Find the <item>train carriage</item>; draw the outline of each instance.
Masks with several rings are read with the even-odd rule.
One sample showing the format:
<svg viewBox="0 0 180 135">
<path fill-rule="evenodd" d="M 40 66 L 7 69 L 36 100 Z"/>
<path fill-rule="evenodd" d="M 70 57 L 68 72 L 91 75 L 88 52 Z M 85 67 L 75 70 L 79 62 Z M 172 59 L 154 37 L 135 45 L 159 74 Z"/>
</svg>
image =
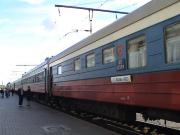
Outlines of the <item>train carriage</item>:
<svg viewBox="0 0 180 135">
<path fill-rule="evenodd" d="M 18 79 L 12 83 L 12 88 L 16 91 L 18 91 L 19 88 L 22 87 L 21 82 L 21 78 Z"/>
<path fill-rule="evenodd" d="M 123 120 L 135 120 L 137 112 L 142 113 L 144 118 L 157 119 L 161 118 L 179 122 L 180 120 L 179 114 L 180 110 L 180 27 L 180 4 L 179 0 L 153 0 L 142 7 L 102 29 L 64 51 L 56 56 L 51 58 L 46 64 L 46 71 L 43 72 L 47 74 L 45 81 L 47 85 L 47 89 L 49 96 L 53 97 L 60 106 L 65 106 L 70 108 L 79 109 Z"/>
<path fill-rule="evenodd" d="M 47 92 L 48 94 L 47 87 L 47 74 L 46 76 L 47 72 L 46 70 L 47 68 L 47 64 L 48 60 L 44 60 L 46 61 L 42 63 L 33 69 L 28 72 L 24 74 L 23 74 L 21 78 L 14 82 L 13 81 L 13 86 L 15 91 L 18 91 L 19 88 L 23 88 L 25 92 L 27 89 L 29 85 L 31 89 L 32 94 L 33 92 L 33 97 L 36 99 L 40 100 L 41 99 L 45 100 L 45 96 Z"/>
</svg>

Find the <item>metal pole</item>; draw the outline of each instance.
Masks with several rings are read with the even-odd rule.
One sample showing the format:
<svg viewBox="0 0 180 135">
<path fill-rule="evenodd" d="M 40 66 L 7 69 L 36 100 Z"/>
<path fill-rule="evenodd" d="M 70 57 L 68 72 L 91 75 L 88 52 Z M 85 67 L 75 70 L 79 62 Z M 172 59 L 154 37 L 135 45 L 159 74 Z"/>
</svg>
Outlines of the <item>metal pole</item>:
<svg viewBox="0 0 180 135">
<path fill-rule="evenodd" d="M 60 5 L 55 5 L 55 7 L 56 7 L 71 8 L 84 10 L 88 10 L 89 12 L 89 16 L 90 30 L 89 29 L 91 35 L 92 33 L 92 25 L 93 11 L 107 12 L 111 13 L 115 13 L 118 14 L 116 13 L 124 14 L 128 14 L 128 12 L 115 11 L 111 10 L 98 9 L 94 8 L 81 7 L 75 6 Z M 58 9 L 59 14 L 60 14 L 60 10 Z"/>
<path fill-rule="evenodd" d="M 80 9 L 85 10 L 98 11 L 104 12 L 117 13 L 124 14 L 128 14 L 128 12 L 124 12 L 111 10 L 98 9 L 94 8 L 81 7 L 75 6 L 61 5 L 55 5 L 55 7 L 60 7 L 69 8 Z"/>
<path fill-rule="evenodd" d="M 38 66 L 36 65 L 15 65 L 18 66 Z"/>
<path fill-rule="evenodd" d="M 90 34 L 92 34 L 92 24 L 93 12 L 92 10 L 89 10 L 89 18 L 90 28 L 89 32 L 90 30 Z"/>
</svg>

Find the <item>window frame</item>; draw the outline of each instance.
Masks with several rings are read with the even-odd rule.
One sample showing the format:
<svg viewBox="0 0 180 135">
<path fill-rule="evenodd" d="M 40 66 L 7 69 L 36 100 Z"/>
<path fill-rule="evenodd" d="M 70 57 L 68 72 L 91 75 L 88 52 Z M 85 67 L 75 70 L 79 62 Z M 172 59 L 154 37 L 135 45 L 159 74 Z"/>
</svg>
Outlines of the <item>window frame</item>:
<svg viewBox="0 0 180 135">
<path fill-rule="evenodd" d="M 167 48 L 167 40 L 166 36 L 167 38 L 166 33 L 166 29 L 169 27 L 177 24 L 180 23 L 180 21 L 176 21 L 176 22 L 171 23 L 164 26 L 163 29 L 163 34 L 164 44 L 163 42 L 164 50 L 164 58 L 165 64 L 176 64 L 180 63 L 180 62 L 168 62 Z"/>
<path fill-rule="evenodd" d="M 81 59 L 80 58 L 76 58 L 74 61 L 74 71 L 80 71 L 81 69 Z M 76 69 L 76 61 L 80 60 L 78 61 L 80 61 L 79 64 L 80 62 L 79 69 Z"/>
<path fill-rule="evenodd" d="M 96 66 L 96 56 L 94 52 L 87 54 L 86 57 L 86 68 L 91 68 Z M 88 66 L 88 58 L 87 60 L 88 56 L 91 56 L 89 55 L 94 55 L 94 65 L 92 66 Z"/>
<path fill-rule="evenodd" d="M 102 64 L 105 65 L 110 63 L 114 63 L 116 58 L 115 49 L 115 47 L 114 46 L 110 46 L 110 47 L 103 48 L 102 51 Z M 114 58 L 112 62 L 105 63 L 104 60 L 104 51 L 109 49 L 113 49 L 113 52 L 114 56 L 113 54 Z"/>
<path fill-rule="evenodd" d="M 58 65 L 57 70 L 57 74 L 60 75 L 62 74 L 62 66 L 63 65 Z M 60 68 L 61 70 L 58 69 Z M 60 73 L 59 71 L 60 71 L 61 71 Z"/>
<path fill-rule="evenodd" d="M 136 69 L 143 68 L 147 66 L 148 62 L 147 48 L 147 40 L 146 42 L 147 38 L 147 37 L 145 33 L 140 33 L 142 34 L 139 34 L 130 38 L 126 40 L 126 61 L 127 69 L 131 70 L 132 69 Z M 131 40 L 137 39 L 137 38 L 141 37 L 144 36 L 145 37 L 146 49 L 146 62 L 144 66 L 135 67 L 131 67 L 130 69 L 129 65 L 129 59 L 128 46 L 129 48 L 128 42 Z"/>
</svg>

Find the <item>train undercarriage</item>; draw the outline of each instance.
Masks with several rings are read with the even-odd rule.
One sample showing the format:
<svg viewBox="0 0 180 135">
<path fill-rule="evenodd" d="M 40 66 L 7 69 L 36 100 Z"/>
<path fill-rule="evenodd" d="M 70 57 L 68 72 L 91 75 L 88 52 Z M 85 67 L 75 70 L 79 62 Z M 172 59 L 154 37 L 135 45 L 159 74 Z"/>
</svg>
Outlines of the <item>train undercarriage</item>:
<svg viewBox="0 0 180 135">
<path fill-rule="evenodd" d="M 38 93 L 34 93 L 33 95 L 33 99 L 38 102 L 45 104 L 52 107 L 57 108 L 63 109 L 71 111 L 82 111 L 92 113 L 97 115 L 102 116 L 121 121 L 135 121 L 139 119 L 136 116 L 137 113 L 140 113 L 145 121 L 148 120 L 161 120 L 159 119 L 167 120 L 175 122 L 180 122 L 179 112 L 177 111 L 172 111 L 160 109 L 153 108 L 149 108 L 133 106 L 128 106 L 110 103 L 100 102 L 85 100 L 80 100 L 69 98 L 59 97 L 51 96 L 51 97 L 44 95 L 46 94 Z"/>
</svg>

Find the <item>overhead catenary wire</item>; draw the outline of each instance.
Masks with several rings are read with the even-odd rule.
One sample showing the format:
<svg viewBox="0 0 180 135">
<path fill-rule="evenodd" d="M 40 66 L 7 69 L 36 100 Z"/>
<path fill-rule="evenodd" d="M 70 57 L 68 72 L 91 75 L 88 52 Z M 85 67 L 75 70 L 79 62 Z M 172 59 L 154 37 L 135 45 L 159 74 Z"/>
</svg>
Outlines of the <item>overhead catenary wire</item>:
<svg viewBox="0 0 180 135">
<path fill-rule="evenodd" d="M 89 5 L 98 4 L 103 2 L 103 3 L 107 1 L 115 1 L 113 0 L 105 0 L 96 2 L 90 2 L 81 4 L 77 4 L 73 5 L 76 6 Z"/>
<path fill-rule="evenodd" d="M 77 33 L 75 32 L 83 31 L 92 33 L 92 24 L 93 14 L 93 10 L 92 12 L 88 11 L 89 13 L 89 15 L 81 20 L 82 23 L 83 21 L 84 23 L 85 19 L 89 18 L 90 28 L 89 30 L 84 29 L 86 30 L 71 29 L 73 30 L 63 35 L 61 39 L 60 37 L 60 40 L 67 36 L 68 35 L 72 33 Z M 133 6 L 137 5 L 137 2 L 132 4 L 119 9 L 117 10 L 120 12 L 119 10 L 125 9 Z M 99 8 L 105 5 L 107 2 L 113 1 L 115 0 L 106 0 L 104 1 L 100 1 L 104 3 L 99 4 L 101 5 L 97 7 Z M 92 4 L 97 3 L 101 3 L 99 2 L 93 2 L 89 3 L 86 3 L 75 5 L 75 7 L 79 7 L 81 5 Z M 116 19 L 118 19 L 118 13 L 115 14 Z M 60 14 L 60 9 L 58 8 L 59 16 Z M 71 7 L 72 6 L 68 7 L 71 8 Z M 127 13 L 129 12 L 124 12 Z M 91 9 L 90 7 L 89 9 Z M 101 10 L 100 8 L 99 10 Z"/>
</svg>

